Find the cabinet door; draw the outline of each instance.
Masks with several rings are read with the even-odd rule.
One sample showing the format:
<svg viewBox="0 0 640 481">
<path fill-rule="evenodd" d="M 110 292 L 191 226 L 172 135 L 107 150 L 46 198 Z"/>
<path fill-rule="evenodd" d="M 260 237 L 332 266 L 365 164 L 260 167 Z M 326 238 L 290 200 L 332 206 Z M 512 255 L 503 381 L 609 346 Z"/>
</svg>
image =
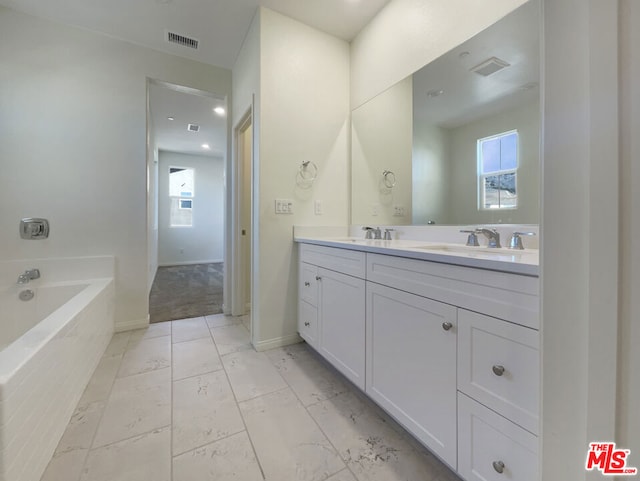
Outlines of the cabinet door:
<svg viewBox="0 0 640 481">
<path fill-rule="evenodd" d="M 423 443 L 454 469 L 457 463 L 456 406 L 456 307 L 376 284 L 367 281 L 367 393 Z"/>
<path fill-rule="evenodd" d="M 320 340 L 319 344 L 321 354 L 349 379 L 360 388 L 364 390 L 365 374 L 365 280 L 325 269 L 319 268 L 319 330 Z"/>
</svg>

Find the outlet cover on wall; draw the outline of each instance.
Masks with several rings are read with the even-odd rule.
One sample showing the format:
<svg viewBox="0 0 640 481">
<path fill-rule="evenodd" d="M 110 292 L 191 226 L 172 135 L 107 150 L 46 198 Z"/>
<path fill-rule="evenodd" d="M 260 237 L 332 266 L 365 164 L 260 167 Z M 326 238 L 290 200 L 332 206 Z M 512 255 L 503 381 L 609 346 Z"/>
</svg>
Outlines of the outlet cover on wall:
<svg viewBox="0 0 640 481">
<path fill-rule="evenodd" d="M 275 199 L 275 214 L 293 214 L 293 200 L 289 199 Z"/>
<path fill-rule="evenodd" d="M 399 205 L 395 205 L 394 207 L 394 211 L 393 216 L 399 217 L 403 217 L 405 215 L 404 208 L 403 206 Z"/>
<path fill-rule="evenodd" d="M 315 215 L 322 215 L 323 213 L 323 208 L 322 201 L 320 200 L 315 200 L 314 203 L 314 209 Z"/>
<path fill-rule="evenodd" d="M 370 210 L 371 216 L 377 216 L 379 215 L 380 205 L 378 204 L 372 204 Z"/>
</svg>

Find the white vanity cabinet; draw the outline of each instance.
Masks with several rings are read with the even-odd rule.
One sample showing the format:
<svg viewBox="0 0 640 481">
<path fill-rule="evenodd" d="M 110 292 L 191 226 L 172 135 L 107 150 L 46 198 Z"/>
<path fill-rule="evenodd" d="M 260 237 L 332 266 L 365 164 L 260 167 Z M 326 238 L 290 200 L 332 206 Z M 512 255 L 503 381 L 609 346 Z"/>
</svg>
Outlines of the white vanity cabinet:
<svg viewBox="0 0 640 481">
<path fill-rule="evenodd" d="M 323 355 L 426 446 L 468 481 L 495 480 L 532 481 L 538 478 L 538 439 L 540 385 L 538 277 L 385 254 L 379 248 L 375 252 L 300 244 L 300 322 L 316 316 L 316 327 L 300 325 L 300 334 Z"/>
<path fill-rule="evenodd" d="M 307 245 L 302 245 L 300 252 L 300 290 L 298 327 L 300 335 L 350 380 L 361 389 L 365 390 L 365 253 Z"/>
<path fill-rule="evenodd" d="M 392 415 L 425 445 L 455 469 L 457 444 L 456 425 L 456 307 L 373 283 L 367 282 L 367 374 L 366 393 Z"/>
</svg>

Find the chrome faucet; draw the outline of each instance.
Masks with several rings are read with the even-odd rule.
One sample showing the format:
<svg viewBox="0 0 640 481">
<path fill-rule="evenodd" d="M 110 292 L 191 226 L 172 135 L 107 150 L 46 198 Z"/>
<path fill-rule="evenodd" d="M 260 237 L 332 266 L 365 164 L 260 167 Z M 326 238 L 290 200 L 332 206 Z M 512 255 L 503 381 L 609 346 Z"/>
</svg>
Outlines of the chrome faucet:
<svg viewBox="0 0 640 481">
<path fill-rule="evenodd" d="M 480 228 L 479 232 L 485 235 L 488 239 L 488 248 L 501 248 L 500 240 L 500 236 L 499 232 L 495 229 Z"/>
<path fill-rule="evenodd" d="M 382 238 L 382 232 L 380 228 L 381 227 L 375 227 L 377 228 L 373 229 L 374 239 L 379 240 L 383 239 Z"/>
<path fill-rule="evenodd" d="M 392 240 L 392 235 L 391 233 L 396 230 L 395 229 L 387 228 L 385 228 L 384 236 L 384 240 Z"/>
<path fill-rule="evenodd" d="M 33 269 L 26 270 L 23 274 L 19 275 L 17 283 L 20 284 L 26 284 L 30 282 L 32 280 L 40 278 L 41 276 L 39 269 L 35 268 L 31 268 Z"/>
<path fill-rule="evenodd" d="M 363 225 L 362 230 L 365 231 L 365 239 L 373 239 L 373 233 L 374 229 L 371 227 L 364 226 Z"/>
</svg>

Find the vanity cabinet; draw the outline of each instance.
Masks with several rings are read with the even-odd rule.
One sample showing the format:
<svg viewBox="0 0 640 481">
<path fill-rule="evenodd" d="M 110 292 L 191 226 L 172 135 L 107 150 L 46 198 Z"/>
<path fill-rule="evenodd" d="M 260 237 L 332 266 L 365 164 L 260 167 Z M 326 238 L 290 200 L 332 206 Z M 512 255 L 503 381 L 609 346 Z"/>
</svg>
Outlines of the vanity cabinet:
<svg viewBox="0 0 640 481">
<path fill-rule="evenodd" d="M 455 307 L 388 287 L 367 282 L 367 323 L 366 327 L 367 349 L 367 368 L 366 393 L 392 415 L 422 442 L 451 466 L 456 467 L 457 434 L 456 429 L 456 339 L 457 311 Z"/>
<path fill-rule="evenodd" d="M 363 251 L 300 244 L 300 335 L 427 447 L 468 481 L 495 480 L 529 481 L 537 479 L 540 382 L 538 283 L 537 277 Z M 303 320 L 304 315 L 317 321 L 307 326 Z"/>
<path fill-rule="evenodd" d="M 365 390 L 365 307 L 364 254 L 345 250 L 303 245 L 300 254 L 300 291 L 298 324 L 299 334 L 345 376 L 361 389 Z"/>
</svg>

